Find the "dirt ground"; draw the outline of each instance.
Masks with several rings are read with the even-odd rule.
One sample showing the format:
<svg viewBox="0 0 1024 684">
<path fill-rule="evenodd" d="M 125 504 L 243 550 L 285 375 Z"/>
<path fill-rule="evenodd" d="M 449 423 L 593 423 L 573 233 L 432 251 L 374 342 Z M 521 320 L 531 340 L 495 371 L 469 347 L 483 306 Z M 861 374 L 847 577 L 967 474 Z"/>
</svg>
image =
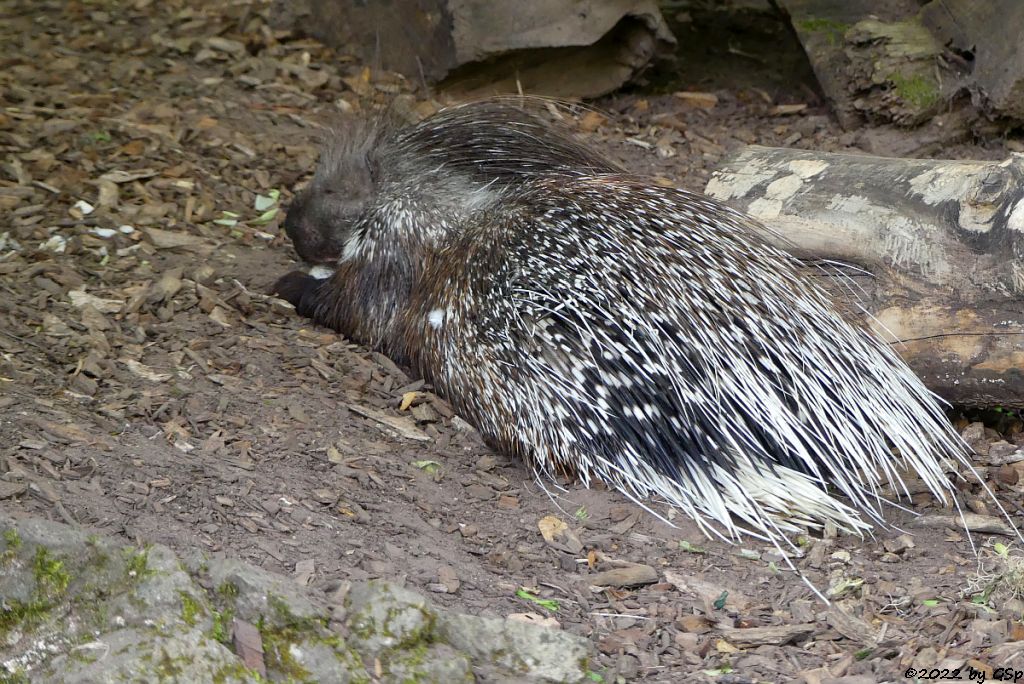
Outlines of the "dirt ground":
<svg viewBox="0 0 1024 684">
<path fill-rule="evenodd" d="M 13 514 L 43 516 L 132 540 L 237 557 L 327 590 L 343 579 L 389 578 L 429 595 L 439 604 L 478 614 L 537 613 L 593 640 L 603 681 L 864 681 L 904 680 L 909 668 L 975 668 L 1024 668 L 1022 603 L 977 574 L 978 562 L 962 529 L 912 526 L 913 538 L 882 530 L 875 539 L 810 537 L 798 566 L 835 599 L 830 610 L 762 544 L 735 546 L 708 540 L 684 517 L 667 526 L 613 492 L 537 480 L 525 466 L 490 451 L 438 398 L 387 359 L 306 322 L 262 293 L 295 262 L 280 225 L 290 193 L 313 169 L 322 124 L 390 101 L 424 114 L 439 105 L 399 77 L 369 70 L 308 40 L 269 28 L 269 6 L 259 2 L 2 0 L 0 12 L 0 507 Z M 879 151 L 879 131 L 842 132 L 829 117 L 804 66 L 745 53 L 740 32 L 724 51 L 736 68 L 686 69 L 677 90 L 712 92 L 718 100 L 634 91 L 596 103 L 608 116 L 581 115 L 580 133 L 637 171 L 699 191 L 725 154 L 747 143 L 815 149 Z M 972 425 L 980 466 L 1016 520 L 1024 516 L 1013 458 L 1021 425 L 1010 415 L 1002 435 Z M 650 565 L 658 580 L 636 588 L 592 589 L 587 575 L 626 563 Z M 920 149 L 919 154 L 997 159 L 1023 147 L 1015 138 Z M 574 529 L 584 549 L 544 542 L 538 523 L 554 515 Z M 980 532 L 973 539 L 992 563 L 1014 557 Z M 782 46 L 786 35 L 782 23 L 761 28 L 755 43 Z M 913 508 L 927 519 L 950 513 L 916 498 Z M 964 500 L 984 514 L 984 495 L 964 484 Z M 711 44 L 693 42 L 701 59 L 715 59 Z M 736 634 L 751 626 L 781 628 Z"/>
</svg>

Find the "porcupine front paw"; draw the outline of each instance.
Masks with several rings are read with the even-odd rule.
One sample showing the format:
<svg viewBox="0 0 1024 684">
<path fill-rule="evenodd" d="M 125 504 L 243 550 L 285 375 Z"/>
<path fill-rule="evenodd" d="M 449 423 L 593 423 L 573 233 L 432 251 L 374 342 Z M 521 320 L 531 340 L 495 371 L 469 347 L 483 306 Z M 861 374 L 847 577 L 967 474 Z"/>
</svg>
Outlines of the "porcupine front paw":
<svg viewBox="0 0 1024 684">
<path fill-rule="evenodd" d="M 292 304 L 300 316 L 312 318 L 317 301 L 317 294 L 322 281 L 302 271 L 292 271 L 280 278 L 271 289 L 271 294 L 280 298 Z"/>
</svg>

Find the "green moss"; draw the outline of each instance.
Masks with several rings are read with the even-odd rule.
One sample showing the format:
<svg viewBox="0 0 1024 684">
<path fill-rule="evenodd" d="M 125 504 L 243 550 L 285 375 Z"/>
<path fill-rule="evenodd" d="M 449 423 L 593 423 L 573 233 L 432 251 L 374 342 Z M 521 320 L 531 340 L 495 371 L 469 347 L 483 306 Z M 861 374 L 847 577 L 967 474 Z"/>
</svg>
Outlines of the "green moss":
<svg viewBox="0 0 1024 684">
<path fill-rule="evenodd" d="M 312 681 L 312 676 L 301 663 L 296 660 L 292 652 L 292 647 L 298 645 L 306 647 L 317 645 L 323 645 L 331 649 L 338 661 L 354 674 L 361 672 L 363 668 L 361 659 L 349 648 L 341 637 L 327 630 L 326 619 L 296 616 L 289 609 L 285 601 L 279 597 L 270 594 L 268 604 L 273 612 L 272 620 L 261 617 L 257 625 L 263 642 L 265 661 L 268 669 L 280 674 L 287 682 L 303 682 Z M 350 681 L 356 684 L 369 684 L 370 679 L 356 676 Z"/>
<path fill-rule="evenodd" d="M 20 668 L 13 672 L 0 672 L 0 683 L 5 684 L 31 684 L 31 680 L 28 675 Z"/>
<path fill-rule="evenodd" d="M 290 681 L 304 682 L 311 681 L 311 673 L 296 661 L 291 651 L 291 645 L 301 642 L 301 636 L 296 630 L 289 628 L 275 629 L 269 628 L 261 621 L 259 628 L 263 644 L 265 660 L 268 670 L 272 669 L 279 672 Z"/>
<path fill-rule="evenodd" d="M 211 598 L 214 606 L 212 613 L 212 625 L 208 636 L 221 643 L 230 644 L 230 626 L 234 618 L 235 612 L 234 605 L 238 595 L 238 588 L 229 582 L 225 582 L 215 589 Z"/>
<path fill-rule="evenodd" d="M 275 624 L 281 625 L 294 630 L 316 633 L 321 628 L 326 628 L 326 619 L 320 618 L 304 618 L 296 616 L 292 613 L 285 600 L 278 596 L 268 593 L 267 602 L 273 613 L 275 620 Z"/>
<path fill-rule="evenodd" d="M 4 530 L 3 537 L 6 544 L 6 548 L 0 555 L 0 567 L 5 567 L 13 562 L 17 555 L 18 550 L 21 548 L 22 540 L 15 529 Z"/>
<path fill-rule="evenodd" d="M 387 679 L 396 681 L 400 679 L 404 684 L 417 684 L 425 679 L 426 667 L 429 663 L 430 647 L 428 643 L 422 642 L 409 649 L 390 650 L 380 656 L 380 661 Z M 475 681 L 470 672 L 466 672 L 466 677 L 460 680 L 450 679 L 451 682 L 460 681 L 470 682 Z M 428 681 L 433 681 L 437 674 L 435 673 Z M 454 672 L 447 672 L 449 676 Z"/>
<path fill-rule="evenodd" d="M 229 609 L 222 611 L 213 611 L 212 616 L 212 625 L 209 636 L 220 643 L 229 644 L 229 631 L 228 627 L 231 623 L 233 619 L 233 611 Z"/>
<path fill-rule="evenodd" d="M 417 668 L 425 662 L 428 653 L 429 645 L 425 642 L 421 642 L 411 648 L 405 649 L 395 653 L 396 659 L 409 668 Z"/>
<path fill-rule="evenodd" d="M 89 535 L 86 540 L 86 544 L 89 546 L 92 553 L 89 562 L 93 566 L 101 569 L 106 567 L 110 561 L 110 555 L 104 547 L 102 537 L 95 535 Z"/>
<path fill-rule="evenodd" d="M 97 662 L 100 658 L 104 657 L 102 653 L 87 649 L 73 649 L 73 648 L 68 651 L 67 656 L 70 660 L 85 664 L 91 664 Z"/>
<path fill-rule="evenodd" d="M 148 561 L 149 547 L 147 546 L 141 549 L 125 548 L 123 552 L 125 557 L 126 573 L 129 578 L 137 582 L 153 575 L 156 572 L 148 567 Z"/>
<path fill-rule="evenodd" d="M 834 45 L 838 44 L 845 33 L 851 25 L 833 20 L 820 18 L 808 18 L 795 23 L 796 28 L 801 32 L 806 33 L 819 33 L 824 35 L 830 45 Z"/>
<path fill-rule="evenodd" d="M 45 621 L 50 612 L 64 595 L 71 581 L 71 575 L 65 568 L 64 561 L 56 558 L 43 546 L 36 548 L 32 558 L 31 565 L 34 582 L 31 598 L 24 602 L 10 598 L 6 600 L 5 610 L 0 611 L 0 641 L 13 630 L 27 631 L 33 627 Z"/>
<path fill-rule="evenodd" d="M 180 596 L 182 601 L 182 620 L 190 627 L 195 626 L 199 618 L 205 615 L 205 610 L 198 600 L 186 592 L 180 592 Z"/>
<path fill-rule="evenodd" d="M 909 78 L 897 73 L 888 75 L 888 80 L 892 83 L 895 91 L 901 99 L 918 109 L 928 109 L 939 101 L 940 93 L 936 84 L 929 79 L 921 75 L 915 75 Z"/>
<path fill-rule="evenodd" d="M 166 652 L 162 652 L 153 669 L 160 681 L 177 681 L 180 676 L 184 673 L 187 662 L 183 657 L 173 658 Z"/>
<path fill-rule="evenodd" d="M 214 684 L 224 684 L 230 681 L 235 681 L 247 678 L 260 683 L 269 681 L 259 675 L 259 673 L 246 667 L 240 663 L 234 663 L 225 666 L 213 673 L 211 680 Z"/>
<path fill-rule="evenodd" d="M 8 548 L 17 551 L 22 545 L 22 541 L 17 531 L 13 529 L 8 529 L 3 532 L 3 538 Z"/>
<path fill-rule="evenodd" d="M 431 643 L 435 628 L 436 616 L 428 610 L 416 606 L 404 605 L 390 606 L 386 615 L 380 623 L 374 620 L 370 610 L 364 611 L 350 618 L 349 625 L 353 634 L 364 641 L 380 636 L 396 640 L 396 644 L 391 648 L 398 649 L 406 649 L 415 647 L 418 643 Z M 401 637 L 392 627 L 393 621 L 411 608 L 419 611 L 423 618 L 422 626 Z"/>
<path fill-rule="evenodd" d="M 39 546 L 36 550 L 33 560 L 33 573 L 36 583 L 37 592 L 44 598 L 52 600 L 62 595 L 66 590 L 70 582 L 70 575 L 65 569 L 63 561 L 53 557 L 45 547 Z"/>
<path fill-rule="evenodd" d="M 236 586 L 228 582 L 225 582 L 218 587 L 216 591 L 219 597 L 225 600 L 232 602 L 238 597 L 238 590 Z"/>
<path fill-rule="evenodd" d="M 311 681 L 311 673 L 302 666 L 294 657 L 291 650 L 292 645 L 300 643 L 311 634 L 316 635 L 315 628 L 322 624 L 314 620 L 299 618 L 292 613 L 284 600 L 277 596 L 268 595 L 267 602 L 273 612 L 274 626 L 269 625 L 262 616 L 257 626 L 262 637 L 266 662 L 268 669 L 274 669 L 281 673 L 290 681 L 302 682 Z"/>
</svg>

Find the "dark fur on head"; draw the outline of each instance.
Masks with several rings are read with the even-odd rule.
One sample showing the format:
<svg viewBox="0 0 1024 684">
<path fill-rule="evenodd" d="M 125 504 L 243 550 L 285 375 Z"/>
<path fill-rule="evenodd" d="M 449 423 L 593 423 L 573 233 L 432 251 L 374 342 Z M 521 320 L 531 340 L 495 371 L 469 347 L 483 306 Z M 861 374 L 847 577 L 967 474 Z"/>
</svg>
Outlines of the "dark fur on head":
<svg viewBox="0 0 1024 684">
<path fill-rule="evenodd" d="M 312 182 L 294 198 L 283 225 L 301 259 L 312 264 L 333 264 L 341 257 L 354 225 L 367 210 L 377 187 L 394 179 L 424 179 L 442 177 L 456 204 L 478 190 L 500 190 L 542 175 L 622 172 L 618 165 L 579 142 L 544 112 L 545 99 L 508 97 L 478 102 L 445 110 L 420 125 L 402 128 L 389 115 L 372 122 L 351 122 L 330 135 Z M 436 189 L 424 186 L 428 194 Z"/>
</svg>

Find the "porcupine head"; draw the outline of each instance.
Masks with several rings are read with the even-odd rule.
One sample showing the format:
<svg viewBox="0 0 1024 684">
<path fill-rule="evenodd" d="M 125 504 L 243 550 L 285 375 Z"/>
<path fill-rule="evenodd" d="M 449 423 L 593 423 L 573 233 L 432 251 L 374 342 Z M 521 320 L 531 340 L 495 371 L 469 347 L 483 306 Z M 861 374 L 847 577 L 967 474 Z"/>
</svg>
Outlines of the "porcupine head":
<svg viewBox="0 0 1024 684">
<path fill-rule="evenodd" d="M 404 358 L 395 345 L 400 325 L 398 319 L 421 272 L 426 253 L 440 246 L 466 215 L 490 207 L 501 191 L 466 169 L 410 149 L 407 141 L 395 136 L 388 122 L 357 122 L 334 134 L 323 152 L 312 181 L 296 197 L 286 216 L 285 228 L 300 257 L 313 264 L 338 266 L 345 296 L 322 297 L 316 293 L 319 282 L 301 274 L 289 274 L 274 288 L 286 299 L 297 304 L 298 313 L 326 321 L 359 341 Z M 335 282 L 322 285 L 337 290 Z"/>
<path fill-rule="evenodd" d="M 287 212 L 284 228 L 300 258 L 309 264 L 333 264 L 338 261 L 353 228 L 371 200 L 376 159 L 370 146 L 374 136 L 371 130 L 360 131 L 353 127 L 349 135 L 335 136 L 325 148 L 319 165 L 311 182 L 297 194 Z"/>
<path fill-rule="evenodd" d="M 335 264 L 342 256 L 353 231 L 371 217 L 383 220 L 394 231 L 426 229 L 435 236 L 462 213 L 481 209 L 503 189 L 519 187 L 522 183 L 552 174 L 601 173 L 621 171 L 620 167 L 601 153 L 582 144 L 541 114 L 545 100 L 495 98 L 443 110 L 421 125 L 403 127 L 392 112 L 374 120 L 350 121 L 331 132 L 313 180 L 295 199 L 285 221 L 285 229 L 303 260 L 311 264 Z"/>
</svg>

